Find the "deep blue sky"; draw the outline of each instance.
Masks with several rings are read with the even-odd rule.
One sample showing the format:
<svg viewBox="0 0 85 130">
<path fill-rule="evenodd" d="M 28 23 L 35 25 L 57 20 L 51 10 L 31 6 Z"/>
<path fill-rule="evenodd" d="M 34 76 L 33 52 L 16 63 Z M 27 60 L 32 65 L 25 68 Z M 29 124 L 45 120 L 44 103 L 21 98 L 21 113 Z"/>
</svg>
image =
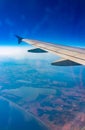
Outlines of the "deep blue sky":
<svg viewBox="0 0 85 130">
<path fill-rule="evenodd" d="M 11 44 L 11 45 L 14 44 L 16 45 L 16 38 L 14 38 L 14 34 L 17 34 L 23 36 L 27 38 L 37 39 L 39 40 L 65 44 L 72 45 L 84 45 L 85 47 L 85 0 L 0 0 L 0 44 L 6 45 Z"/>
</svg>

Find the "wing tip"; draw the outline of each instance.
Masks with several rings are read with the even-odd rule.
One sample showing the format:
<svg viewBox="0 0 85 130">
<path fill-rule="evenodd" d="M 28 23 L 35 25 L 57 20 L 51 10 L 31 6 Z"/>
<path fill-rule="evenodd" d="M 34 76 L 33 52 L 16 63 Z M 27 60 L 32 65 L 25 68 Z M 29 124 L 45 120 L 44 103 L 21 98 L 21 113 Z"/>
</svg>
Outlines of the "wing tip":
<svg viewBox="0 0 85 130">
<path fill-rule="evenodd" d="M 14 36 L 18 39 L 18 44 L 20 44 L 22 42 L 23 38 L 17 35 Z"/>
</svg>

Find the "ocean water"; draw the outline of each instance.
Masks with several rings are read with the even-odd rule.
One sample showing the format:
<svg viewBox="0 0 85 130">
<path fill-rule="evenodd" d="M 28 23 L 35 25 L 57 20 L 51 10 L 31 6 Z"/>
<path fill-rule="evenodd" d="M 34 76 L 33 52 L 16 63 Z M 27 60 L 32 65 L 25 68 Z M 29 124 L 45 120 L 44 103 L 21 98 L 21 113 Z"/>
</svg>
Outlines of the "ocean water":
<svg viewBox="0 0 85 130">
<path fill-rule="evenodd" d="M 0 97 L 0 130 L 35 130 L 33 129 L 38 130 L 47 130 L 46 126 L 45 126 L 38 120 L 29 113 L 25 112 L 15 104 L 11 103 L 13 102 L 8 101 L 2 97 Z"/>
</svg>

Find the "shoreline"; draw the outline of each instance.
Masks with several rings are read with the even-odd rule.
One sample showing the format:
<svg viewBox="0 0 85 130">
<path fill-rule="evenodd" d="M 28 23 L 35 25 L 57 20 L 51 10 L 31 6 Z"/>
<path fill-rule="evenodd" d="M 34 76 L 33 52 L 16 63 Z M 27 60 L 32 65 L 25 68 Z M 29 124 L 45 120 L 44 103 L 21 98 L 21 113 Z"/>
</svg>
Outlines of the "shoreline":
<svg viewBox="0 0 85 130">
<path fill-rule="evenodd" d="M 47 130 L 52 130 L 48 127 L 50 126 L 48 126 L 41 120 L 31 112 L 29 111 L 28 111 L 22 107 L 15 103 L 6 98 L 2 96 L 0 96 L 0 98 L 8 102 L 9 102 L 9 105 L 11 102 L 12 105 L 24 112 L 28 115 L 34 118 L 34 120 L 35 118 L 37 122 L 38 120 L 41 124 L 40 125 L 47 128 Z"/>
</svg>

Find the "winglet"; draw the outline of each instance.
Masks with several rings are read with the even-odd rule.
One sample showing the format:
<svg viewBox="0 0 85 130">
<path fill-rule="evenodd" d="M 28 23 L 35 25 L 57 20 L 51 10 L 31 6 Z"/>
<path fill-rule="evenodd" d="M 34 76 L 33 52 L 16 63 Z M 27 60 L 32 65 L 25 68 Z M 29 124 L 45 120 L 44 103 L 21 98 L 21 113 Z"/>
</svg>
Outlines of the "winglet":
<svg viewBox="0 0 85 130">
<path fill-rule="evenodd" d="M 22 42 L 23 38 L 17 35 L 15 35 L 18 40 L 18 44 L 20 44 Z"/>
</svg>

